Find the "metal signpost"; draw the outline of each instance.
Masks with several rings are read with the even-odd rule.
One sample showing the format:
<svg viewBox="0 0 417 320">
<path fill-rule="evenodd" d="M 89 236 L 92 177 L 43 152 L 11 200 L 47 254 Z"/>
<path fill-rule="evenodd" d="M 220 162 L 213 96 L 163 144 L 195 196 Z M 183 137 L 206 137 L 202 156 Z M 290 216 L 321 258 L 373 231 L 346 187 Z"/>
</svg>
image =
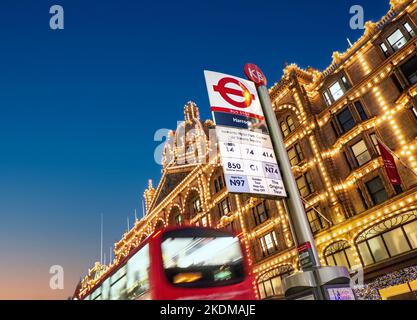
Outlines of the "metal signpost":
<svg viewBox="0 0 417 320">
<path fill-rule="evenodd" d="M 211 108 L 216 126 L 216 132 L 219 145 L 221 161 L 225 176 L 226 184 L 229 192 L 264 197 L 283 198 L 289 216 L 291 229 L 297 248 L 302 272 L 293 274 L 283 280 L 286 297 L 290 299 L 330 299 L 336 297 L 346 298 L 352 296 L 348 294 L 350 277 L 346 267 L 321 267 L 317 250 L 304 207 L 292 169 L 282 135 L 272 105 L 267 87 L 267 82 L 263 73 L 256 65 L 247 64 L 244 69 L 245 74 L 250 81 L 224 74 L 209 71 L 205 71 L 205 75 Z"/>
<path fill-rule="evenodd" d="M 246 64 L 244 70 L 245 76 L 256 84 L 258 93 L 278 163 L 282 171 L 282 175 L 284 186 L 287 191 L 288 197 L 286 200 L 293 237 L 297 246 L 300 264 L 303 273 L 297 273 L 284 279 L 283 283 L 286 290 L 286 296 L 295 299 L 303 299 L 312 297 L 315 299 L 331 299 L 327 293 L 326 286 L 335 285 L 338 289 L 340 286 L 340 292 L 345 292 L 350 289 L 349 285 L 350 277 L 346 268 L 342 267 L 321 267 L 317 250 L 307 217 L 292 170 L 283 138 L 279 126 L 278 121 L 274 112 L 267 87 L 267 82 L 266 78 L 260 69 L 255 64 Z M 352 295 L 343 294 L 340 297 L 352 298 Z"/>
</svg>

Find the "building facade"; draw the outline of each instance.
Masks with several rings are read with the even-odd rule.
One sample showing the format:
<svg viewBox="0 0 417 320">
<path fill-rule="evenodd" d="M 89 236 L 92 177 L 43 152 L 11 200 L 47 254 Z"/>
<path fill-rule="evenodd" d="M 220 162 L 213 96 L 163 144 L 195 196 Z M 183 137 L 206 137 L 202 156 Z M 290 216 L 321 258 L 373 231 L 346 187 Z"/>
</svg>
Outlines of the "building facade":
<svg viewBox="0 0 417 320">
<path fill-rule="evenodd" d="M 269 90 L 274 109 L 282 131 L 294 173 L 323 265 L 342 265 L 348 267 L 359 280 L 363 274 L 365 285 L 356 287 L 357 296 L 362 299 L 388 299 L 394 296 L 411 298 L 417 289 L 417 160 L 417 0 L 391 0 L 391 10 L 377 23 L 368 22 L 363 36 L 344 53 L 334 52 L 332 64 L 323 72 L 311 68 L 304 70 L 295 65 L 285 66 L 283 78 Z M 185 120 L 170 137 L 165 146 L 161 181 L 155 187 L 150 183 L 145 192 L 146 214 L 115 246 L 115 259 L 110 266 L 95 265 L 83 281 L 80 291 L 87 290 L 99 277 L 102 271 L 112 267 L 155 230 L 168 225 L 192 224 L 227 229 L 241 235 L 244 240 L 256 278 L 255 287 L 260 298 L 283 298 L 281 278 L 299 269 L 297 254 L 291 234 L 288 218 L 283 202 L 230 194 L 227 191 L 213 133 L 214 124 L 211 120 L 201 121 L 196 104 L 189 102 L 184 109 Z M 377 144 L 378 138 L 395 154 L 402 186 L 392 186 Z"/>
</svg>

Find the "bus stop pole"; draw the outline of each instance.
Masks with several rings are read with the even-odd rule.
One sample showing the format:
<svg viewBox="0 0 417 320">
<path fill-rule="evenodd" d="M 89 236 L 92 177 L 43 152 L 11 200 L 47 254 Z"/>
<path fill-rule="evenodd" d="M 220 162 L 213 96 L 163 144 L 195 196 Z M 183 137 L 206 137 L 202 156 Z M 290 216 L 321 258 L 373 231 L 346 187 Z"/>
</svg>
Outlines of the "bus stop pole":
<svg viewBox="0 0 417 320">
<path fill-rule="evenodd" d="M 311 251 L 314 258 L 313 265 L 308 268 L 320 267 L 320 262 L 317 250 L 304 207 L 299 192 L 297 184 L 292 172 L 292 169 L 285 146 L 282 134 L 279 128 L 279 125 L 273 109 L 267 87 L 263 85 L 261 86 L 257 86 L 258 93 L 273 146 L 282 175 L 283 181 L 288 197 L 285 201 L 287 205 L 290 224 L 295 242 L 297 247 L 303 244 L 310 243 L 311 247 Z M 305 271 L 302 265 L 303 272 Z"/>
</svg>

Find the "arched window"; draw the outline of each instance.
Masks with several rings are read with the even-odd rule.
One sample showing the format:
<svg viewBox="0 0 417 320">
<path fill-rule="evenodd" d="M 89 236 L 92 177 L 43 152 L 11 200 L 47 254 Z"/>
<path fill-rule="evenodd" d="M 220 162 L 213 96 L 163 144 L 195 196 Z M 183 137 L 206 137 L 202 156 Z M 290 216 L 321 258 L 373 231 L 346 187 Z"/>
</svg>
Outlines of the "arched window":
<svg viewBox="0 0 417 320">
<path fill-rule="evenodd" d="M 184 218 L 180 210 L 177 206 L 173 206 L 169 215 L 169 225 L 182 225 L 184 222 Z"/>
<path fill-rule="evenodd" d="M 197 191 L 196 190 L 192 190 L 188 197 L 187 197 L 184 214 L 185 215 L 184 217 L 188 222 L 196 216 L 203 211 L 201 199 Z"/>
<path fill-rule="evenodd" d="M 286 123 L 287 122 L 282 121 L 280 125 L 282 133 L 284 137 L 284 138 L 288 136 L 290 133 L 288 126 Z"/>
<path fill-rule="evenodd" d="M 182 213 L 178 213 L 174 218 L 175 223 L 177 226 L 181 226 L 183 223 L 183 218 L 181 214 Z"/>
<path fill-rule="evenodd" d="M 258 283 L 258 288 L 261 299 L 266 299 L 274 297 L 283 297 L 284 294 L 282 286 L 282 279 L 291 274 L 294 270 L 292 265 L 284 265 L 270 271 L 260 276 Z"/>
<path fill-rule="evenodd" d="M 357 246 L 360 257 L 364 266 L 368 266 L 391 258 L 409 251 L 417 249 L 417 211 L 411 211 L 396 216 L 376 224 L 359 235 L 355 242 Z"/>
<path fill-rule="evenodd" d="M 355 258 L 354 249 L 350 246 L 348 242 L 343 240 L 335 242 L 328 246 L 324 252 L 324 255 L 327 265 L 332 266 L 344 266 L 350 269 L 356 265 Z"/>
<path fill-rule="evenodd" d="M 295 124 L 292 117 L 290 116 L 288 116 L 286 121 L 290 132 L 292 132 L 296 129 Z"/>
</svg>

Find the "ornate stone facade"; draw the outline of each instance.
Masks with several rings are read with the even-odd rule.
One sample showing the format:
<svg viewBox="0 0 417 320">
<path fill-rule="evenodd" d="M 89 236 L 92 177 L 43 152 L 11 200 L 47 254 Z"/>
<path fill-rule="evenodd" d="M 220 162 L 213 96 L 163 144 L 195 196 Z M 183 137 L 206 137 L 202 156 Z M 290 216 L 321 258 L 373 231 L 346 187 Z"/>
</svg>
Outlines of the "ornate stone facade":
<svg viewBox="0 0 417 320">
<path fill-rule="evenodd" d="M 417 265 L 417 103 L 416 97 L 417 92 L 417 1 L 391 0 L 391 10 L 377 23 L 367 23 L 364 35 L 344 53 L 333 53 L 333 63 L 323 72 L 311 68 L 304 70 L 295 65 L 288 65 L 281 80 L 270 89 L 270 96 L 284 136 L 289 155 L 319 252 L 322 264 L 345 265 L 352 270 L 362 268 L 368 283 L 387 273 Z M 106 268 L 111 268 L 156 229 L 169 225 L 188 223 L 227 229 L 243 236 L 256 278 L 256 287 L 261 298 L 282 296 L 281 278 L 299 268 L 284 202 L 228 194 L 226 189 L 219 158 L 211 155 L 216 146 L 209 137 L 214 122 L 200 120 L 197 106 L 190 101 L 184 108 L 185 121 L 171 134 L 164 151 L 162 177 L 155 190 L 151 182 L 145 192 L 146 214 L 115 246 L 115 260 Z M 400 159 L 397 164 L 402 181 L 401 187 L 393 187 L 386 174 L 377 144 L 377 139 L 383 141 Z M 97 280 L 85 277 L 81 290 L 86 290 Z"/>
</svg>

